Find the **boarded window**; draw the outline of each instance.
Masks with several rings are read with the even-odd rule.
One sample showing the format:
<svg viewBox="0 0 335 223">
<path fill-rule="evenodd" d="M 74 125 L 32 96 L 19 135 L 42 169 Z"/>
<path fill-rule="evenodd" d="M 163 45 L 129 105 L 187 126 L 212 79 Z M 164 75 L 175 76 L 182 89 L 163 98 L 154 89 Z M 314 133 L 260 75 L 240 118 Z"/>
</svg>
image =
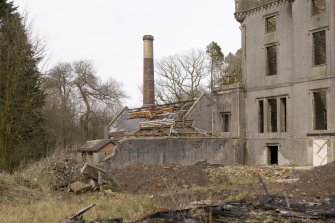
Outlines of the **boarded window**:
<svg viewBox="0 0 335 223">
<path fill-rule="evenodd" d="M 325 91 L 321 91 L 319 92 L 315 92 L 313 93 L 314 115 L 314 130 L 326 130 L 327 128 L 327 104 L 326 93 Z"/>
<path fill-rule="evenodd" d="M 277 132 L 277 100 L 275 99 L 268 99 L 268 132 Z"/>
<path fill-rule="evenodd" d="M 317 15 L 325 12 L 326 10 L 326 4 L 325 0 L 312 0 L 312 15 Z"/>
<path fill-rule="evenodd" d="M 287 132 L 287 111 L 286 102 L 286 98 L 280 98 L 280 124 L 281 132 Z"/>
<path fill-rule="evenodd" d="M 259 109 L 258 114 L 258 127 L 259 133 L 264 133 L 264 104 L 263 100 L 259 100 L 261 101 L 258 101 L 258 105 Z"/>
<path fill-rule="evenodd" d="M 313 38 L 314 56 L 314 65 L 319 65 L 326 64 L 326 33 L 324 29 L 323 31 L 321 31 L 313 33 Z"/>
<path fill-rule="evenodd" d="M 266 18 L 266 32 L 268 33 L 276 31 L 276 16 L 274 16 Z"/>
<path fill-rule="evenodd" d="M 267 75 L 276 75 L 277 73 L 277 47 L 274 45 L 266 48 L 267 58 Z"/>
<path fill-rule="evenodd" d="M 222 113 L 223 128 L 223 132 L 230 132 L 230 118 L 231 116 L 230 112 L 224 112 L 226 113 Z"/>
</svg>

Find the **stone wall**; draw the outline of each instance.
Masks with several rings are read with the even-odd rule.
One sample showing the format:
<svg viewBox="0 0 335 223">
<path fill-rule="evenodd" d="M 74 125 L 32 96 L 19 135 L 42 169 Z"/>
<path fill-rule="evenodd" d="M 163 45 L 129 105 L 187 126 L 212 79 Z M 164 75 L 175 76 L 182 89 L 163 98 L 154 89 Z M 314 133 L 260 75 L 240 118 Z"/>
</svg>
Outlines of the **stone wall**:
<svg viewBox="0 0 335 223">
<path fill-rule="evenodd" d="M 103 168 L 108 169 L 122 168 L 130 165 L 141 164 L 155 165 L 170 164 L 193 165 L 199 162 L 206 162 L 214 164 L 223 164 L 227 165 L 238 164 L 243 164 L 245 142 L 238 139 L 205 138 L 137 138 L 135 139 L 123 139 L 117 147 L 114 154 L 104 161 Z"/>
</svg>

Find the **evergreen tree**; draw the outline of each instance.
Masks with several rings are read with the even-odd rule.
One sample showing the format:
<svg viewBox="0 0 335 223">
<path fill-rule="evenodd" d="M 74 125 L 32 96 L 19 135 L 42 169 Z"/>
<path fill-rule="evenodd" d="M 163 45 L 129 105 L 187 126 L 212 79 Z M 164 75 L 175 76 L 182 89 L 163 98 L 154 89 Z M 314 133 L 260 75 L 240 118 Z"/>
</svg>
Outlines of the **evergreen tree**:
<svg viewBox="0 0 335 223">
<path fill-rule="evenodd" d="M 11 170 L 19 165 L 21 165 L 30 160 L 40 158 L 44 153 L 46 147 L 43 142 L 44 135 L 43 124 L 43 119 L 41 113 L 41 109 L 44 103 L 44 95 L 40 88 L 40 80 L 41 76 L 37 66 L 40 60 L 39 53 L 34 44 L 30 41 L 24 21 L 13 5 L 13 3 L 6 0 L 0 0 L 0 169 L 4 169 Z"/>
<path fill-rule="evenodd" d="M 209 69 L 211 77 L 211 91 L 213 91 L 214 87 L 214 86 L 223 72 L 224 62 L 224 55 L 221 50 L 221 48 L 216 42 L 212 41 L 206 48 L 206 52 L 209 58 Z"/>
</svg>

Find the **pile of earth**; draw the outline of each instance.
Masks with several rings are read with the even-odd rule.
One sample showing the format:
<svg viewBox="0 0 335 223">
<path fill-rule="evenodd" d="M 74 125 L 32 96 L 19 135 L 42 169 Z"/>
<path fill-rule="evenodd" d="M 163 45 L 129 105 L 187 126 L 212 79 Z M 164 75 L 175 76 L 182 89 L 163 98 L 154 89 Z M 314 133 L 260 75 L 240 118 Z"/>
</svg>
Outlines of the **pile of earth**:
<svg viewBox="0 0 335 223">
<path fill-rule="evenodd" d="M 291 185 L 287 185 L 284 190 L 289 192 L 293 198 L 298 199 L 322 199 L 331 198 L 335 196 L 335 162 L 322 166 L 314 168 L 313 170 L 307 171 L 301 174 L 299 181 Z"/>
<path fill-rule="evenodd" d="M 176 190 L 185 188 L 198 187 L 203 187 L 209 185 L 210 183 L 207 173 L 202 169 L 196 166 L 188 166 L 172 165 L 164 166 L 142 165 L 136 165 L 132 166 L 129 166 L 123 169 L 114 170 L 109 173 L 109 177 L 119 186 L 121 190 L 125 192 L 147 194 L 155 194 L 160 193 L 166 191 Z"/>
</svg>

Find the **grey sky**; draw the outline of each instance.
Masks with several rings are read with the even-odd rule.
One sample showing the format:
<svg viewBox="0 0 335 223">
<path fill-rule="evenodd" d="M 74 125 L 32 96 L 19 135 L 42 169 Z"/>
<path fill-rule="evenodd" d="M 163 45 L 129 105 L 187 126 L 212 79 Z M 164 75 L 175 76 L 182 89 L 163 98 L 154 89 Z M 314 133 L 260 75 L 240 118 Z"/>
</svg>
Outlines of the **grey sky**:
<svg viewBox="0 0 335 223">
<path fill-rule="evenodd" d="M 240 34 L 239 25 L 235 20 L 233 15 L 234 9 L 234 0 L 94 0 L 14 0 L 15 5 L 19 6 L 19 12 L 28 12 L 28 21 L 32 22 L 33 33 L 46 42 L 47 49 L 47 55 L 49 59 L 48 69 L 58 62 L 71 62 L 76 60 L 85 59 L 93 61 L 98 75 L 101 79 L 105 80 L 112 77 L 122 83 L 124 89 L 130 98 L 126 100 L 125 104 L 131 107 L 141 106 L 142 97 L 136 87 L 142 83 L 142 36 L 148 34 L 155 36 L 154 48 L 155 60 L 194 48 L 204 48 L 212 41 L 216 41 L 222 48 L 224 53 L 235 52 L 240 46 Z"/>
</svg>

